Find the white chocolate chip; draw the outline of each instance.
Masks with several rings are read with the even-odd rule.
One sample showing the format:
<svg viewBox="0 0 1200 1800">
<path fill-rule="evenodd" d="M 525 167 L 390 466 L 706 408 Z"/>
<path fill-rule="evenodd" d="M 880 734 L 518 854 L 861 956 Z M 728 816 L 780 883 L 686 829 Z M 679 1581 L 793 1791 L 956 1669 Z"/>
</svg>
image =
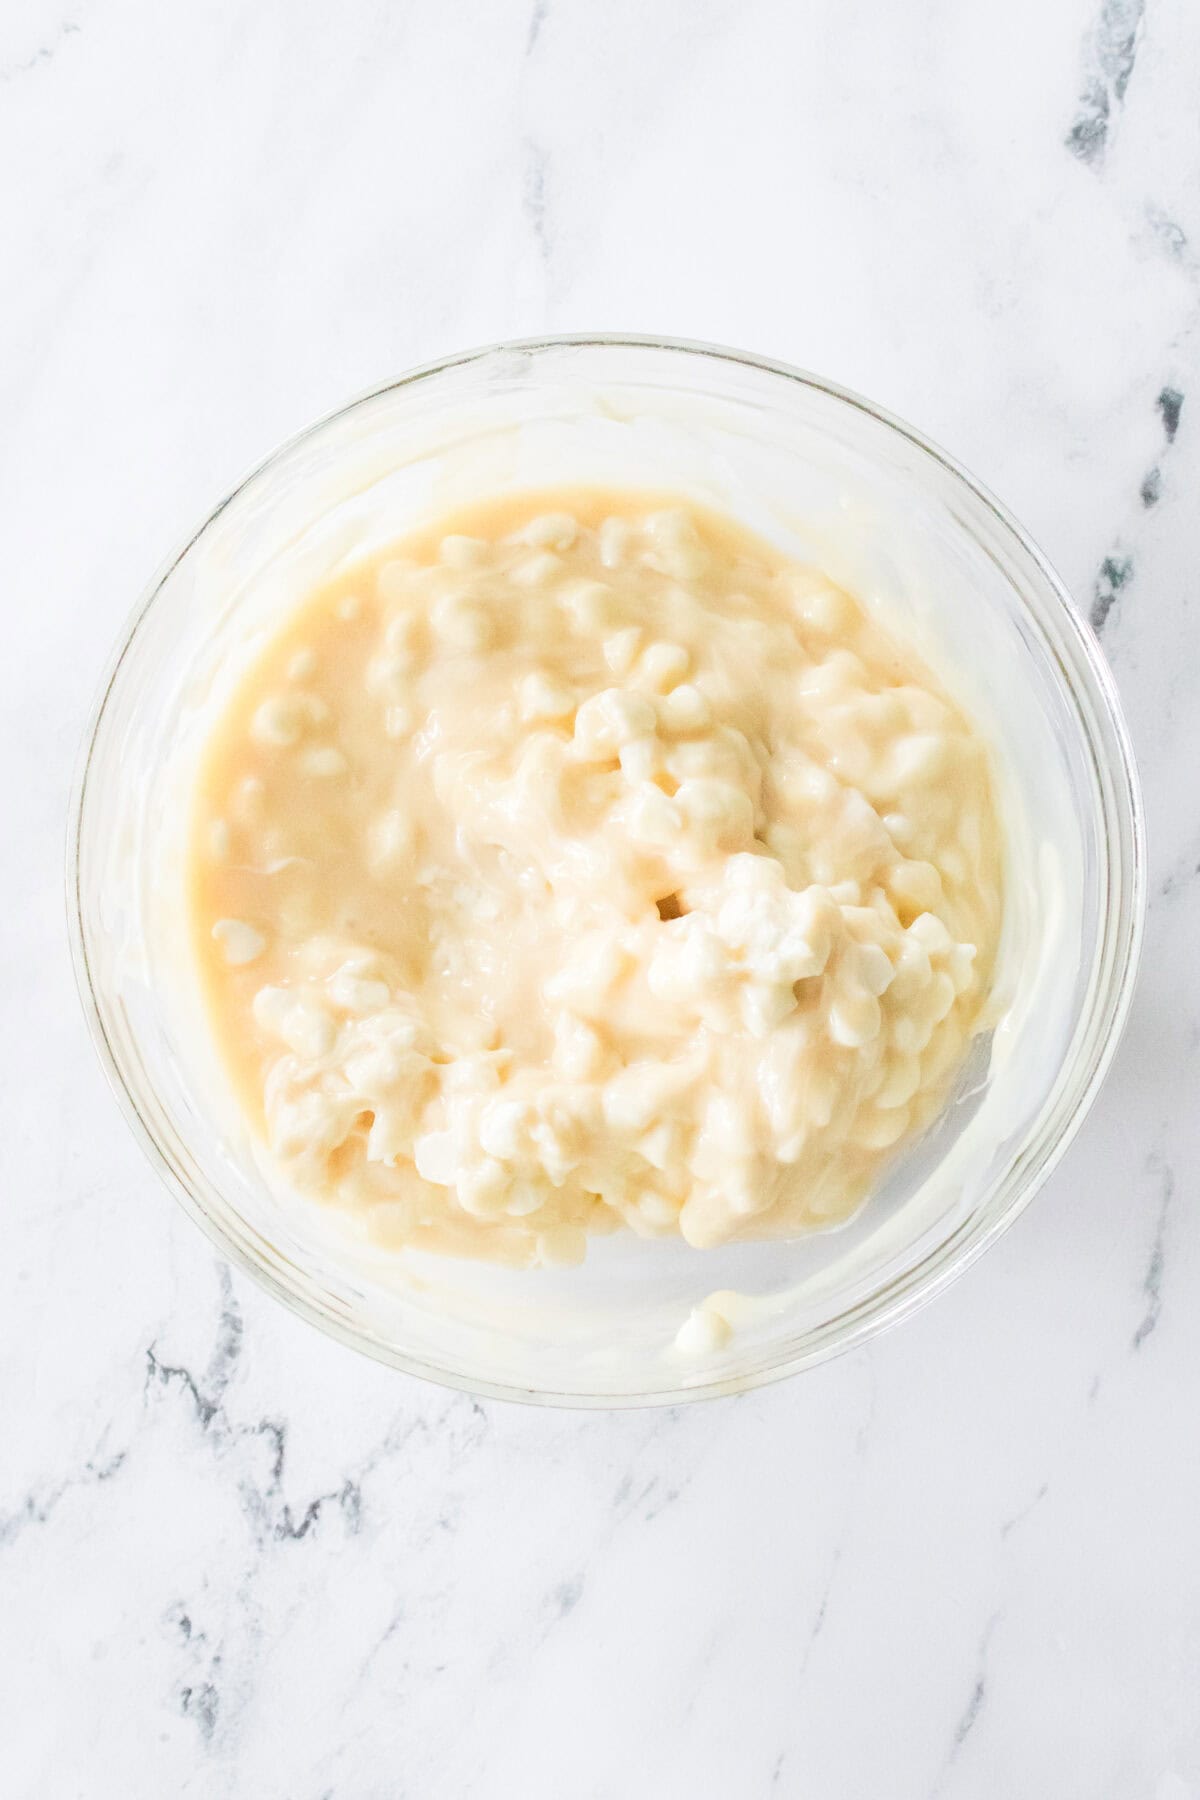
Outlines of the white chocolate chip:
<svg viewBox="0 0 1200 1800">
<path fill-rule="evenodd" d="M 452 534 L 442 539 L 439 552 L 440 560 L 447 566 L 460 569 L 475 566 L 487 557 L 488 546 L 485 540 L 461 534 Z"/>
<path fill-rule="evenodd" d="M 606 568 L 615 569 L 627 558 L 632 538 L 632 528 L 626 520 L 616 517 L 611 517 L 603 521 L 599 529 L 598 538 L 601 561 Z"/>
<path fill-rule="evenodd" d="M 599 760 L 616 755 L 622 745 L 652 733 L 656 724 L 656 714 L 652 704 L 636 692 L 610 687 L 592 696 L 579 707 L 575 718 L 574 741 L 581 755 Z"/>
<path fill-rule="evenodd" d="M 260 931 L 243 920 L 227 918 L 216 921 L 212 928 L 212 937 L 218 944 L 227 963 L 232 966 L 241 966 L 249 964 L 261 956 L 266 947 L 266 939 Z"/>
<path fill-rule="evenodd" d="M 485 648 L 492 642 L 493 634 L 492 622 L 485 608 L 456 591 L 441 597 L 434 605 L 431 615 L 431 626 L 435 636 L 446 649 L 471 652 L 476 652 Z"/>
<path fill-rule="evenodd" d="M 564 566 L 561 559 L 550 551 L 543 551 L 527 558 L 512 569 L 510 578 L 523 587 L 534 588 L 545 586 L 562 574 Z"/>
<path fill-rule="evenodd" d="M 577 630 L 590 635 L 600 633 L 619 622 L 611 588 L 601 582 L 585 578 L 565 584 L 559 594 L 560 603 L 573 622 Z"/>
<path fill-rule="evenodd" d="M 579 529 L 576 520 L 565 512 L 538 515 L 522 528 L 518 535 L 523 542 L 535 546 L 562 552 L 568 551 L 577 539 Z"/>
<path fill-rule="evenodd" d="M 682 645 L 666 642 L 657 642 L 648 646 L 638 661 L 637 678 L 655 692 L 665 694 L 682 681 L 688 672 L 691 658 Z"/>
<path fill-rule="evenodd" d="M 259 705 L 252 718 L 250 728 L 251 735 L 257 742 L 274 747 L 290 747 L 299 741 L 307 722 L 307 712 L 296 695 L 271 696 Z"/>
<path fill-rule="evenodd" d="M 543 670 L 535 670 L 523 679 L 519 695 L 520 718 L 528 722 L 552 721 L 568 717 L 575 709 L 576 695 L 572 689 Z"/>
<path fill-rule="evenodd" d="M 656 737 L 647 736 L 628 741 L 622 745 L 618 754 L 621 770 L 627 781 L 634 785 L 651 782 L 658 771 L 661 761 L 661 747 Z"/>
<path fill-rule="evenodd" d="M 332 976 L 327 985 L 330 997 L 336 1006 L 348 1012 L 358 1015 L 377 1013 L 387 1006 L 392 996 L 385 981 L 365 979 L 345 966 Z"/>
<path fill-rule="evenodd" d="M 652 546 L 648 560 L 652 566 L 681 581 L 694 579 L 706 570 L 711 560 L 690 516 L 682 509 L 675 508 L 650 516 L 646 521 L 646 532 Z"/>
<path fill-rule="evenodd" d="M 630 673 L 644 640 L 644 634 L 641 627 L 633 625 L 614 633 L 605 639 L 603 648 L 606 663 L 616 676 L 623 679 Z"/>
<path fill-rule="evenodd" d="M 677 837 L 684 825 L 679 805 L 654 784 L 647 782 L 642 785 L 631 800 L 628 818 L 630 832 L 640 842 L 655 845 L 668 845 Z"/>
<path fill-rule="evenodd" d="M 715 1354 L 727 1346 L 732 1336 L 732 1328 L 724 1315 L 708 1302 L 700 1306 L 692 1308 L 687 1319 L 676 1334 L 675 1347 L 680 1354 L 689 1357 L 705 1357 Z"/>
<path fill-rule="evenodd" d="M 706 698 L 700 690 L 691 684 L 682 684 L 664 696 L 660 709 L 662 722 L 668 730 L 685 733 L 700 731 L 712 722 L 712 710 Z"/>
<path fill-rule="evenodd" d="M 424 1134 L 416 1138 L 413 1147 L 413 1159 L 418 1172 L 423 1179 L 439 1186 L 454 1187 L 456 1183 L 459 1157 L 454 1134 L 448 1130 Z"/>
</svg>

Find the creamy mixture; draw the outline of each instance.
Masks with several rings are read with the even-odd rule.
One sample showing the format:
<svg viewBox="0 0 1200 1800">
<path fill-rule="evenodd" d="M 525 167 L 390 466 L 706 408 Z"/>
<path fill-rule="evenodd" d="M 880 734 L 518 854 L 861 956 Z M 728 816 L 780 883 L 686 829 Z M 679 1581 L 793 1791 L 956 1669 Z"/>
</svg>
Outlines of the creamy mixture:
<svg viewBox="0 0 1200 1800">
<path fill-rule="evenodd" d="M 643 496 L 576 492 L 482 506 L 352 568 L 306 599 L 243 682 L 208 746 L 197 799 L 190 876 L 195 939 L 214 1027 L 243 1105 L 292 1184 L 354 1215 L 374 1240 L 536 1265 L 580 1261 L 589 1235 L 622 1226 L 707 1247 L 739 1237 L 794 1234 L 843 1219 L 861 1202 L 887 1158 L 936 1111 L 988 995 L 1001 917 L 1001 848 L 985 745 L 924 667 L 829 581 L 709 513 Z"/>
</svg>

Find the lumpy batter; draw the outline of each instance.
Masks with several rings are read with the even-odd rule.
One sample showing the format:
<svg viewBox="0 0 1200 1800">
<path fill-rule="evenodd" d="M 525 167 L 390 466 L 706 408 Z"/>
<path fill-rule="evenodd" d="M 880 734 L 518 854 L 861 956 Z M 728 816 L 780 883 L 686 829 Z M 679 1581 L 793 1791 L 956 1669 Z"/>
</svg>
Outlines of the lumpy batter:
<svg viewBox="0 0 1200 1800">
<path fill-rule="evenodd" d="M 292 1184 L 355 1215 L 374 1240 L 538 1265 L 581 1260 L 589 1234 L 619 1227 L 708 1247 L 739 1237 L 790 1235 L 844 1218 L 861 1202 L 887 1157 L 935 1112 L 987 996 L 1002 912 L 1000 845 L 986 747 L 926 669 L 829 581 L 706 511 L 641 495 L 573 492 L 481 506 L 355 566 L 306 598 L 248 675 L 209 743 L 196 801 L 190 878 L 195 939 L 215 1031 L 244 1106 Z"/>
</svg>

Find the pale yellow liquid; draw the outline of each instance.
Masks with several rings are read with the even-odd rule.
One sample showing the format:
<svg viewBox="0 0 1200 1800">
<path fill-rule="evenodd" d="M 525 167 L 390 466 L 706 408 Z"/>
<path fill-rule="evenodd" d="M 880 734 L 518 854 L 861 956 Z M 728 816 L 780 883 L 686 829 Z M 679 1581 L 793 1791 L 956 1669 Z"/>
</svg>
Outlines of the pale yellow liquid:
<svg viewBox="0 0 1200 1800">
<path fill-rule="evenodd" d="M 194 940 L 215 1033 L 243 1107 L 296 1184 L 359 1215 L 378 1239 L 526 1262 L 577 1260 L 586 1234 L 625 1224 L 648 1236 L 680 1232 L 696 1245 L 826 1225 L 857 1206 L 884 1162 L 936 1109 L 987 997 L 1001 917 L 1001 851 L 986 747 L 927 671 L 832 585 L 720 518 L 659 496 L 571 490 L 480 505 L 360 563 L 305 598 L 245 679 L 209 743 L 196 796 L 190 875 Z"/>
</svg>

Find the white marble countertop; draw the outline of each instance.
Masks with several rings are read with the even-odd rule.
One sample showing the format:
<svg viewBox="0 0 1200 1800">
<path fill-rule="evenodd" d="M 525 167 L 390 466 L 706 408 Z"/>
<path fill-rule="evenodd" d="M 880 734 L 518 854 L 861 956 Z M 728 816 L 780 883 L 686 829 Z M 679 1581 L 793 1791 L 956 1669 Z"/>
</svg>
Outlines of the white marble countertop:
<svg viewBox="0 0 1200 1800">
<path fill-rule="evenodd" d="M 253 1800 L 767 1800 L 1185 1799 L 1200 1795 L 1200 1214 L 1193 1203 L 1200 1170 L 1200 507 L 1200 10 L 1192 0 L 406 0 L 8 1 L 0 17 L 0 536 L 10 648 L 0 667 L 4 878 L 0 1322 L 0 1790 L 8 1800 L 246 1796 Z M 1100 622 L 1140 755 L 1149 813 L 1152 907 L 1141 982 L 1125 1042 L 1097 1109 L 1057 1175 L 1012 1233 L 932 1309 L 868 1348 L 769 1392 L 680 1411 L 584 1416 L 478 1404 L 390 1373 L 324 1340 L 222 1265 L 161 1190 L 110 1101 L 73 996 L 63 924 L 61 839 L 72 761 L 99 667 L 143 580 L 211 500 L 279 438 L 366 385 L 446 350 L 507 336 L 586 327 L 659 331 L 745 345 L 829 374 L 911 417 L 1011 503 Z"/>
</svg>

